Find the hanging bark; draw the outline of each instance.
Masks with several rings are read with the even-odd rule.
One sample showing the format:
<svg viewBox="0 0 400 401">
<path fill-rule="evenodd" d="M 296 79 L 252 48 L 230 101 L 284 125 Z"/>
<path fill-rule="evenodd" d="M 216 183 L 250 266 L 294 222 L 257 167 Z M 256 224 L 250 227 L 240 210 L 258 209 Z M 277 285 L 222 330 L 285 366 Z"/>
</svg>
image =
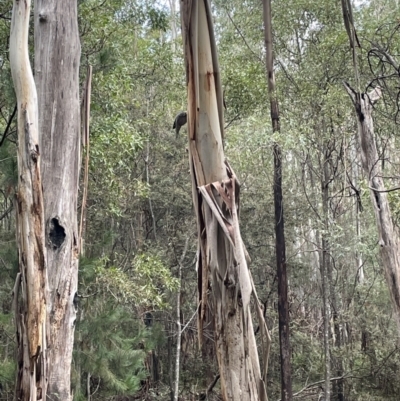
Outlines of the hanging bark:
<svg viewBox="0 0 400 401">
<path fill-rule="evenodd" d="M 274 194 L 275 224 L 276 246 L 277 280 L 278 278 L 278 304 L 279 326 L 280 351 L 281 371 L 281 397 L 282 401 L 287 401 L 292 400 L 292 391 L 291 368 L 290 362 L 291 356 L 289 333 L 289 318 L 288 285 L 284 225 L 282 182 L 282 153 L 278 143 L 274 143 L 273 147 L 274 157 L 274 184 L 273 188 Z M 273 132 L 280 132 L 279 115 L 279 106 L 275 91 L 275 78 L 273 64 L 272 20 L 271 7 L 271 0 L 263 0 L 263 10 L 266 56 L 266 60 L 268 87 L 270 102 L 271 117 Z"/>
<path fill-rule="evenodd" d="M 379 237 L 380 252 L 389 291 L 399 332 L 400 332 L 400 243 L 399 235 L 393 223 L 391 212 L 384 183 L 383 182 L 380 159 L 377 150 L 375 141 L 372 114 L 374 104 L 378 101 L 381 96 L 381 89 L 378 87 L 367 94 L 363 93 L 357 92 L 346 83 L 343 83 L 354 105 L 357 117 L 358 137 L 361 153 L 362 165 L 367 178 L 370 191 L 371 201 L 373 205 Z"/>
<path fill-rule="evenodd" d="M 205 0 L 197 1 L 186 0 L 181 1 L 188 90 L 188 116 L 189 150 L 194 205 L 197 218 L 199 246 L 197 269 L 200 304 L 198 320 L 199 326 L 199 338 L 201 343 L 207 307 L 212 310 L 214 320 L 216 349 L 220 372 L 222 396 L 224 400 L 236 401 L 260 401 L 267 400 L 265 382 L 270 342 L 270 337 L 247 263 L 246 253 L 239 229 L 239 184 L 236 176 L 225 160 L 223 149 L 223 104 L 216 48 L 209 2 Z M 260 326 L 262 344 L 261 353 L 264 364 L 261 372 L 250 310 L 250 300 L 252 296 Z"/>
<path fill-rule="evenodd" d="M 43 156 L 41 165 L 42 169 L 46 231 L 45 236 L 47 254 L 49 289 L 49 296 L 47 304 L 48 320 L 48 399 L 70 401 L 70 377 L 76 310 L 73 301 L 77 291 L 77 283 L 79 248 L 79 238 L 77 224 L 77 203 L 80 150 L 80 120 L 79 81 L 80 46 L 77 18 L 77 1 L 56 1 L 36 0 L 34 12 L 35 28 L 35 79 L 38 93 L 40 142 Z"/>
<path fill-rule="evenodd" d="M 84 150 L 84 157 L 83 191 L 81 205 L 81 209 L 79 229 L 79 251 L 80 255 L 84 256 L 84 239 L 86 228 L 86 222 L 87 200 L 88 195 L 89 173 L 90 138 L 90 118 L 91 96 L 92 72 L 92 66 L 89 65 L 87 69 L 87 74 L 81 107 L 82 140 L 82 146 Z"/>
<path fill-rule="evenodd" d="M 16 197 L 17 223 L 17 237 L 19 256 L 19 271 L 14 289 L 14 305 L 18 351 L 16 391 L 16 400 L 33 401 L 45 399 L 46 395 L 46 302 L 47 281 L 46 262 L 44 240 L 44 218 L 42 185 L 40 169 L 40 156 L 38 122 L 37 93 L 29 60 L 28 43 L 30 8 L 31 4 L 30 0 L 19 1 L 15 0 L 13 6 L 10 40 L 10 65 L 17 99 L 18 115 L 18 189 Z"/>
</svg>

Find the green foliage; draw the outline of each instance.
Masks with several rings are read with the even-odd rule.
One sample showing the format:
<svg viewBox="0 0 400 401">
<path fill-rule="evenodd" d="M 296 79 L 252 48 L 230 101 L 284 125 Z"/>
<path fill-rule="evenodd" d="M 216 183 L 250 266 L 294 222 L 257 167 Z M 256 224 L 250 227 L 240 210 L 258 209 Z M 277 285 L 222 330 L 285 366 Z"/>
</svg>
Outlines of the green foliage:
<svg viewBox="0 0 400 401">
<path fill-rule="evenodd" d="M 102 291 L 107 292 L 112 295 L 121 303 L 132 303 L 137 306 L 150 306 L 156 309 L 162 309 L 167 306 L 166 299 L 167 291 L 175 291 L 178 286 L 177 280 L 172 277 L 170 271 L 162 262 L 158 257 L 148 254 L 142 254 L 135 257 L 129 270 L 113 266 L 107 266 L 106 261 L 100 261 L 100 265 L 95 269 L 96 279 L 96 286 L 102 287 Z"/>
<path fill-rule="evenodd" d="M 13 360 L 6 359 L 8 360 L 6 360 L 0 364 L 0 388 L 2 392 L 1 394 L 10 394 L 13 392 L 14 388 L 14 384 L 16 369 L 16 362 Z"/>
<path fill-rule="evenodd" d="M 167 307 L 165 291 L 176 289 L 177 281 L 171 277 L 171 273 L 156 256 L 142 254 L 134 260 L 132 269 L 125 270 L 109 265 L 107 259 L 95 260 L 82 259 L 80 263 L 79 310 L 75 337 L 74 370 L 73 375 L 76 401 L 83 397 L 84 381 L 89 373 L 91 377 L 90 382 L 94 389 L 98 386 L 104 395 L 118 394 L 123 395 L 132 395 L 140 389 L 141 383 L 147 376 L 144 361 L 148 353 L 164 341 L 159 324 L 154 324 L 151 330 L 145 328 L 138 312 L 143 308 L 154 310 Z"/>
<path fill-rule="evenodd" d="M 388 194 L 389 201 L 391 209 L 393 212 L 393 217 L 398 227 L 400 226 L 400 192 L 398 191 L 393 191 Z"/>
<path fill-rule="evenodd" d="M 145 378 L 146 374 L 143 363 L 147 348 L 145 348 L 146 341 L 146 334 L 144 330 L 140 331 L 138 324 L 129 312 L 120 307 L 103 307 L 101 311 L 96 313 L 93 309 L 90 309 L 92 313 L 81 321 L 76 327 L 76 348 L 74 359 L 78 362 L 81 373 L 86 372 L 91 374 L 93 383 L 97 383 L 106 394 L 119 394 L 130 395 L 135 393 L 140 387 L 140 381 Z M 89 312 L 86 305 L 81 313 Z M 77 399 L 80 399 L 81 395 L 77 393 Z M 76 381 L 83 378 L 76 377 Z"/>
</svg>

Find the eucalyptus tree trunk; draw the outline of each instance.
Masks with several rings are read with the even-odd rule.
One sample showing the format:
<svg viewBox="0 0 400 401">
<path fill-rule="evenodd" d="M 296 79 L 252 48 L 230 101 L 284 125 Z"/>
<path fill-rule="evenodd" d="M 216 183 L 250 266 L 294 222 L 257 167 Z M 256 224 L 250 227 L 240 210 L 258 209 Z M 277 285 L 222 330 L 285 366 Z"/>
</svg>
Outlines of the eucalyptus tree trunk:
<svg viewBox="0 0 400 401">
<path fill-rule="evenodd" d="M 170 10 L 170 16 L 171 34 L 172 48 L 172 52 L 175 53 L 176 49 L 177 28 L 176 19 L 176 0 L 169 0 Z"/>
<path fill-rule="evenodd" d="M 190 1 L 186 0 L 181 2 L 188 91 L 188 117 L 189 149 L 193 198 L 197 219 L 199 247 L 197 267 L 200 305 L 198 319 L 200 344 L 202 340 L 202 331 L 207 315 L 207 309 L 212 311 L 214 321 L 216 350 L 220 373 L 222 398 L 227 401 L 267 401 L 266 386 L 266 377 L 270 339 L 269 334 L 248 266 L 247 254 L 239 231 L 239 183 L 235 174 L 225 159 L 223 148 L 223 104 L 216 48 L 209 0 Z M 260 327 L 262 346 L 258 351 L 256 344 L 250 307 L 250 302 L 252 296 Z M 258 352 L 260 351 L 264 364 L 263 369 L 260 368 Z"/>
<path fill-rule="evenodd" d="M 379 87 L 373 90 L 369 94 L 357 92 L 346 83 L 345 87 L 354 105 L 357 117 L 358 137 L 361 153 L 362 165 L 367 178 L 379 236 L 379 241 L 380 251 L 386 279 L 399 332 L 400 332 L 400 241 L 397 229 L 393 223 L 390 207 L 382 175 L 381 165 L 375 141 L 372 114 L 374 104 L 378 101 L 381 96 L 381 90 Z"/>
<path fill-rule="evenodd" d="M 18 354 L 16 389 L 15 400 L 32 401 L 41 400 L 46 397 L 46 383 L 47 379 L 46 368 L 46 302 L 47 278 L 44 231 L 44 215 L 42 185 L 40 168 L 41 152 L 39 145 L 38 114 L 37 94 L 29 59 L 28 46 L 30 7 L 30 0 L 14 0 L 11 25 L 10 44 L 10 65 L 17 99 L 18 115 L 18 187 L 16 199 L 17 221 L 17 238 L 19 254 L 19 270 L 14 289 L 14 305 Z"/>
<path fill-rule="evenodd" d="M 49 288 L 49 296 L 47 300 L 48 325 L 47 342 L 49 346 L 48 355 L 48 400 L 71 401 L 70 384 L 70 376 L 76 312 L 74 301 L 77 291 L 77 283 L 79 248 L 79 238 L 77 226 L 77 205 L 80 147 L 80 120 L 79 79 L 80 45 L 77 18 L 77 0 L 61 1 L 36 0 L 34 13 L 35 27 L 35 78 L 38 94 L 40 142 L 42 155 L 42 168 L 45 220 L 45 240 L 46 244 Z"/>
<path fill-rule="evenodd" d="M 344 23 L 349 38 L 350 48 L 352 49 L 353 63 L 357 92 L 346 83 L 344 85 L 353 103 L 357 115 L 358 141 L 361 152 L 362 165 L 368 181 L 371 200 L 373 206 L 379 237 L 380 252 L 393 309 L 399 333 L 400 333 L 400 240 L 398 230 L 393 223 L 390 206 L 382 176 L 382 170 L 375 140 L 372 113 L 373 107 L 382 95 L 381 87 L 377 87 L 368 93 L 361 93 L 360 88 L 360 81 L 357 63 L 357 54 L 356 49 L 358 41 L 354 25 L 351 0 L 341 0 Z"/>
<path fill-rule="evenodd" d="M 291 367 L 290 363 L 291 355 L 289 333 L 289 316 L 288 285 L 284 225 L 282 182 L 282 153 L 278 143 L 274 143 L 273 147 L 274 157 L 274 198 L 275 220 L 276 250 L 277 275 L 278 283 L 278 304 L 279 326 L 280 351 L 281 371 L 281 397 L 282 401 L 288 401 L 293 399 L 292 390 Z M 263 10 L 266 56 L 266 60 L 268 87 L 269 94 L 272 126 L 273 132 L 280 132 L 279 113 L 279 106 L 275 91 L 275 78 L 273 64 L 272 20 L 271 0 L 263 0 Z"/>
</svg>

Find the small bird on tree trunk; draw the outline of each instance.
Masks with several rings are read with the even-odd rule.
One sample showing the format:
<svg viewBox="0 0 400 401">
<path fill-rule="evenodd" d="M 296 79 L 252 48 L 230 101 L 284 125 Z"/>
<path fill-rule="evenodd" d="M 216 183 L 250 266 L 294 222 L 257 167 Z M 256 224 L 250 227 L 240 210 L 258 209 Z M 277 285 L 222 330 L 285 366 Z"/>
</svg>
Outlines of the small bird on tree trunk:
<svg viewBox="0 0 400 401">
<path fill-rule="evenodd" d="M 183 112 L 178 113 L 174 121 L 173 128 L 176 132 L 176 137 L 178 137 L 181 127 L 187 123 L 187 113 L 183 111 Z"/>
</svg>

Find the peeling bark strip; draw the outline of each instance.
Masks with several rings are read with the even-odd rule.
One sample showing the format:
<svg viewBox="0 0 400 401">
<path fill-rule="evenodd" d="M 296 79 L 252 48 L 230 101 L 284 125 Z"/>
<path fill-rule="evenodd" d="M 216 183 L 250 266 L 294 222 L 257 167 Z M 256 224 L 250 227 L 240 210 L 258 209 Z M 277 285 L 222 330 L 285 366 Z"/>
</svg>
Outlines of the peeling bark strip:
<svg viewBox="0 0 400 401">
<path fill-rule="evenodd" d="M 361 155 L 363 168 L 367 177 L 370 190 L 371 200 L 374 207 L 375 216 L 379 237 L 380 252 L 393 307 L 399 332 L 400 331 L 400 241 L 398 232 L 393 223 L 389 204 L 382 177 L 381 165 L 378 154 L 375 142 L 372 114 L 373 106 L 380 98 L 382 93 L 379 87 L 376 88 L 368 94 L 356 92 L 349 84 L 343 83 L 353 103 L 357 114 L 358 136 L 361 151 Z"/>
<path fill-rule="evenodd" d="M 239 223 L 239 183 L 230 166 L 226 164 L 223 149 L 223 106 L 218 63 L 210 6 L 208 0 L 195 1 L 182 0 L 181 9 L 188 91 L 188 116 L 189 152 L 192 182 L 192 191 L 197 220 L 199 246 L 197 268 L 200 305 L 198 319 L 200 344 L 202 340 L 202 330 L 211 309 L 215 331 L 215 342 L 221 380 L 221 390 L 224 401 L 263 401 L 267 399 L 265 384 L 270 343 L 270 338 L 246 259 L 246 251 L 240 234 Z M 260 353 L 263 359 L 263 368 L 261 372 L 257 347 L 252 323 L 250 299 L 253 295 L 256 314 L 259 320 L 262 345 Z"/>
<path fill-rule="evenodd" d="M 77 204 L 80 150 L 80 122 L 79 79 L 80 47 L 77 18 L 77 0 L 59 1 L 36 0 L 34 10 L 35 32 L 35 79 L 38 93 L 40 142 L 42 153 L 41 167 L 42 171 L 46 233 L 46 242 L 49 289 L 49 295 L 47 304 L 48 320 L 47 338 L 49 347 L 48 354 L 48 387 L 47 396 L 49 400 L 71 401 L 70 380 L 75 318 L 76 312 L 73 302 L 77 287 L 79 247 L 79 237 L 77 223 Z"/>
<path fill-rule="evenodd" d="M 18 353 L 18 361 L 16 391 L 16 399 L 26 401 L 43 400 L 46 396 L 46 371 L 45 367 L 46 347 L 46 301 L 47 281 L 46 262 L 44 240 L 44 216 L 38 131 L 38 113 L 36 89 L 29 60 L 28 47 L 29 17 L 31 4 L 29 0 L 15 0 L 13 6 L 10 40 L 10 65 L 17 99 L 18 113 L 18 190 L 16 198 L 17 224 L 17 235 L 19 255 L 19 271 L 14 289 L 14 305 Z"/>
</svg>

